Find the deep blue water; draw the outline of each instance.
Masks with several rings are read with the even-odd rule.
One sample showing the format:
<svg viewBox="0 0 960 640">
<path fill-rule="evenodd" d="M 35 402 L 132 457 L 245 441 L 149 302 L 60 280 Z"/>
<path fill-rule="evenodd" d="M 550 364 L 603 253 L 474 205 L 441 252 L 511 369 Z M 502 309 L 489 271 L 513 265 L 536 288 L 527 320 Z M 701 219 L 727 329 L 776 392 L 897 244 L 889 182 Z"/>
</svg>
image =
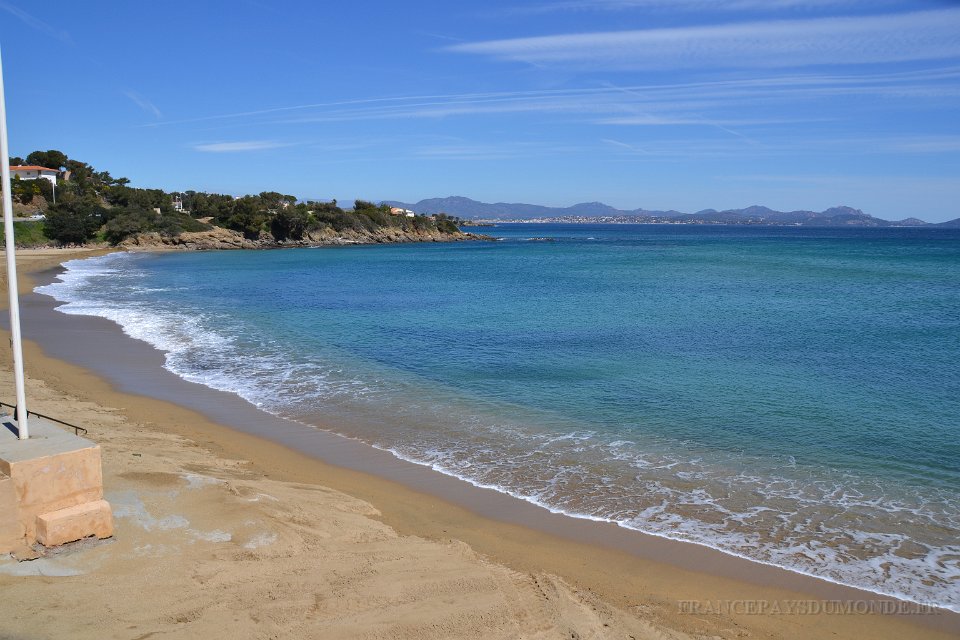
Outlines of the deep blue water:
<svg viewBox="0 0 960 640">
<path fill-rule="evenodd" d="M 397 455 L 558 510 L 699 543 L 826 578 L 960 610 L 960 231 L 940 229 L 832 229 L 643 225 L 502 225 L 482 230 L 502 238 L 499 242 L 150 255 L 117 254 L 70 264 L 66 275 L 43 291 L 69 303 L 64 311 L 107 316 L 167 353 L 167 367 L 189 379 L 237 393 L 267 410 L 308 422 L 329 424 Z"/>
</svg>

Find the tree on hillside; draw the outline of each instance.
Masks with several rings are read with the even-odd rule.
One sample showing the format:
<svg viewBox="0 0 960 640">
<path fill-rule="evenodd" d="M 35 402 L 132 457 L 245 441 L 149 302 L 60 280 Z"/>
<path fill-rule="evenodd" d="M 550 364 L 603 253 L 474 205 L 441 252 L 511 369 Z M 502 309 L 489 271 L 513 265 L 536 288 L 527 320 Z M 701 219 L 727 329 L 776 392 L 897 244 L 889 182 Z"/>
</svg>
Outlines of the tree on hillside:
<svg viewBox="0 0 960 640">
<path fill-rule="evenodd" d="M 103 196 L 106 201 L 112 205 L 120 207 L 128 207 L 132 206 L 147 209 L 159 208 L 163 212 L 173 211 L 171 196 L 159 189 L 141 189 L 131 188 L 121 184 L 117 184 L 118 180 L 113 180 L 113 185 L 105 185 Z"/>
<path fill-rule="evenodd" d="M 99 172 L 95 172 L 93 177 L 97 183 L 107 187 L 122 187 L 130 183 L 130 179 L 123 177 L 117 178 L 113 178 L 108 171 L 103 171 Z"/>
<path fill-rule="evenodd" d="M 118 244 L 126 238 L 152 229 L 157 215 L 153 211 L 135 207 L 129 207 L 117 211 L 106 224 L 104 232 L 105 239 L 112 244 Z"/>
<path fill-rule="evenodd" d="M 457 217 L 452 217 L 445 213 L 438 213 L 435 217 L 435 225 L 439 231 L 447 233 L 456 233 L 460 230 L 458 225 L 462 224 L 461 220 Z"/>
<path fill-rule="evenodd" d="M 336 199 L 335 199 L 330 202 L 323 202 L 311 203 L 311 207 L 317 212 L 320 212 L 333 214 L 342 213 L 342 209 L 338 205 Z"/>
<path fill-rule="evenodd" d="M 185 209 L 190 211 L 191 215 L 197 218 L 212 217 L 225 220 L 229 215 L 228 211 L 232 209 L 233 197 L 229 195 L 207 193 L 192 191 L 187 191 L 182 193 L 182 204 Z"/>
<path fill-rule="evenodd" d="M 62 244 L 81 244 L 93 238 L 103 223 L 106 211 L 98 202 L 88 199 L 71 198 L 48 208 L 44 222 L 44 232 L 47 237 Z"/>
<path fill-rule="evenodd" d="M 265 208 L 274 210 L 287 207 L 296 203 L 296 196 L 290 195 L 285 195 L 278 192 L 262 192 L 258 195 L 262 202 L 263 207 Z"/>
<path fill-rule="evenodd" d="M 360 211 L 376 209 L 378 208 L 376 204 L 368 201 L 357 199 L 354 203 L 354 211 Z"/>
<path fill-rule="evenodd" d="M 260 199 L 254 196 L 248 196 L 234 201 L 227 218 L 222 221 L 226 227 L 240 232 L 248 239 L 258 239 L 263 224 L 268 217 L 262 209 Z M 229 213 L 225 210 L 223 214 Z"/>
<path fill-rule="evenodd" d="M 63 153 L 57 150 L 49 150 L 47 151 L 35 151 L 28 155 L 26 159 L 26 164 L 31 165 L 36 165 L 52 169 L 60 170 L 66 166 L 69 158 Z"/>
<path fill-rule="evenodd" d="M 210 226 L 202 223 L 181 212 L 170 211 L 158 214 L 153 210 L 134 205 L 117 210 L 104 228 L 104 239 L 113 244 L 118 244 L 129 237 L 148 232 L 157 232 L 164 236 L 172 237 L 186 231 L 201 231 L 210 229 Z"/>
<path fill-rule="evenodd" d="M 66 155 L 58 150 L 36 150 L 27 155 L 24 164 L 31 165 L 36 165 L 46 167 L 52 169 L 61 170 L 69 159 Z"/>
<path fill-rule="evenodd" d="M 306 232 L 309 220 L 309 215 L 305 208 L 301 206 L 291 207 L 285 209 L 281 209 L 270 219 L 270 229 L 272 234 L 276 240 L 282 242 L 286 240 L 301 240 Z"/>
<path fill-rule="evenodd" d="M 66 167 L 70 174 L 69 186 L 79 195 L 96 192 L 96 188 L 95 172 L 92 166 L 84 162 L 73 160 L 68 160 Z"/>
</svg>

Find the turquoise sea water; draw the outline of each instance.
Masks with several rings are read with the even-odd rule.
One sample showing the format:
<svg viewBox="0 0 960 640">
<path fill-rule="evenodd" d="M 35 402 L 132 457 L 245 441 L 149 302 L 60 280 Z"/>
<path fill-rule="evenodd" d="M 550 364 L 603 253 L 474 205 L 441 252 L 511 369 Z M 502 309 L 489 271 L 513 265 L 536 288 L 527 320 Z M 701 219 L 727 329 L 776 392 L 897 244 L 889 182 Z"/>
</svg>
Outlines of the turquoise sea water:
<svg viewBox="0 0 960 640">
<path fill-rule="evenodd" d="M 960 610 L 960 232 L 940 229 L 832 229 L 623 225 L 503 225 L 488 230 L 501 242 L 150 255 L 118 254 L 70 263 L 61 280 L 40 290 L 67 303 L 61 311 L 107 317 L 167 353 L 167 367 L 185 378 L 236 393 L 266 410 L 309 423 L 323 424 L 419 463 L 560 511 L 701 544 L 858 587 Z"/>
</svg>

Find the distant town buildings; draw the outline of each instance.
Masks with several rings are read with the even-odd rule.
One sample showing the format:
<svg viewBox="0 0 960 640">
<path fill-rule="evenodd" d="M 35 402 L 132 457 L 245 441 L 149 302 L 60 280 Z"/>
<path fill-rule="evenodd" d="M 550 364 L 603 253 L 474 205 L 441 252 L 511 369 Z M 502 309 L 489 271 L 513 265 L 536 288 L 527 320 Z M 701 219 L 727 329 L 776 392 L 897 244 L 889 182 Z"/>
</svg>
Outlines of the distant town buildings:
<svg viewBox="0 0 960 640">
<path fill-rule="evenodd" d="M 414 211 L 396 207 L 391 207 L 390 210 L 391 215 L 410 217 L 411 218 L 416 216 Z"/>
</svg>

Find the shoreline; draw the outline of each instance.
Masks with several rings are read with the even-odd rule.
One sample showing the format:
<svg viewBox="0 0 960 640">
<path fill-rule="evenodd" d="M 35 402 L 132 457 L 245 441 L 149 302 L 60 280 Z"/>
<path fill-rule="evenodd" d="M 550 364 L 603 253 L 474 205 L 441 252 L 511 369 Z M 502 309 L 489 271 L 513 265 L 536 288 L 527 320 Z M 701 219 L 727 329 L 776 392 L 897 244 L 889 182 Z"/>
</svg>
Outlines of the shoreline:
<svg viewBox="0 0 960 640">
<path fill-rule="evenodd" d="M 235 396 L 190 383 L 163 369 L 163 354 L 128 337 L 109 320 L 56 313 L 53 299 L 31 293 L 36 283 L 22 286 L 24 315 L 31 319 L 24 335 L 43 339 L 43 349 L 33 342 L 25 345 L 28 375 L 84 399 L 119 408 L 131 420 L 147 423 L 153 428 L 196 440 L 219 453 L 248 460 L 267 477 L 332 487 L 373 504 L 381 512 L 381 520 L 401 534 L 463 541 L 476 551 L 517 570 L 549 572 L 593 592 L 618 607 L 625 606 L 671 628 L 702 634 L 726 624 L 787 637 L 838 634 L 842 637 L 902 637 L 905 632 L 940 635 L 960 630 L 960 615 L 945 611 L 929 616 L 808 614 L 801 612 L 761 615 L 735 611 L 704 617 L 679 611 L 681 602 L 753 602 L 829 600 L 872 602 L 880 610 L 901 601 L 741 558 L 700 545 L 643 534 L 614 525 L 559 515 L 498 492 L 479 488 L 358 442 L 269 416 Z M 33 261 L 20 277 L 52 276 L 60 262 L 95 252 Z M 78 338 L 88 352 L 88 360 L 75 363 Z M 113 362 L 97 367 L 96 354 L 110 352 Z M 261 426 L 265 421 L 274 429 L 266 437 Z"/>
</svg>

